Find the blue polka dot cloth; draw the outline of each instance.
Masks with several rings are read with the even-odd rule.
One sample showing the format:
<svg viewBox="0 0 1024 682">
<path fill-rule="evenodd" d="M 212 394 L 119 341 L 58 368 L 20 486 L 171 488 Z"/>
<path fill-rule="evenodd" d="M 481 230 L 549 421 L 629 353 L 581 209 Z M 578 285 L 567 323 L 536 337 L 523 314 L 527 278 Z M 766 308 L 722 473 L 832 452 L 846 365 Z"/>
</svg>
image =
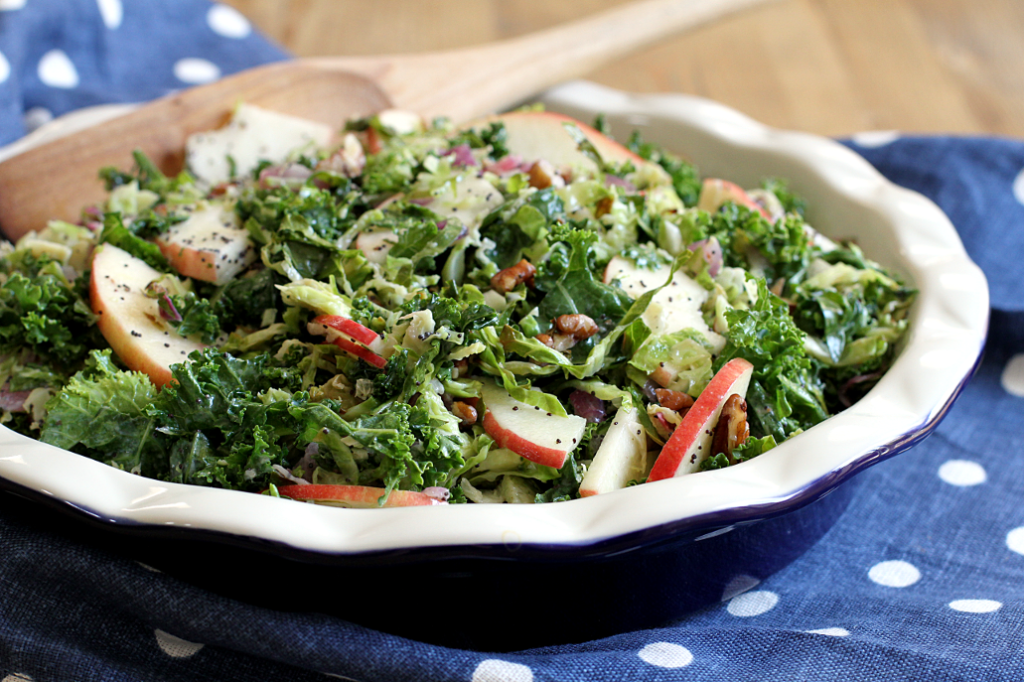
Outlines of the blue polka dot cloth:
<svg viewBox="0 0 1024 682">
<path fill-rule="evenodd" d="M 846 142 L 895 182 L 926 194 L 947 212 L 992 286 L 991 334 L 985 360 L 956 405 L 931 437 L 914 449 L 865 471 L 849 508 L 823 540 L 787 568 L 724 601 L 658 629 L 632 632 L 589 643 L 499 654 L 446 649 L 368 630 L 328 616 L 269 610 L 210 593 L 56 531 L 19 507 L 0 506 L 0 682 L 71 682 L 127 680 L 305 680 L 515 682 L 538 680 L 690 680 L 695 681 L 896 680 L 1024 680 L 1024 142 L 1002 139 L 915 137 L 870 133 Z M 255 32 L 243 16 L 227 6 L 197 0 L 0 0 L 0 144 L 12 141 L 57 115 L 99 103 L 143 100 L 287 56 Z M 475 606 L 477 618 L 503 617 L 484 602 Z"/>
</svg>

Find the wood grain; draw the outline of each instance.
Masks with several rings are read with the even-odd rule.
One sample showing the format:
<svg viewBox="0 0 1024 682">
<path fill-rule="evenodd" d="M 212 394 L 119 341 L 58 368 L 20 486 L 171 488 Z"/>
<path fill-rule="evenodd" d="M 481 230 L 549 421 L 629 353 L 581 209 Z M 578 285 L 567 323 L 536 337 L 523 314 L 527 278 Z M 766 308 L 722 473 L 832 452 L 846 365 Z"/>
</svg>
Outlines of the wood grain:
<svg viewBox="0 0 1024 682">
<path fill-rule="evenodd" d="M 725 19 L 622 59 L 587 76 L 600 83 L 636 92 L 685 92 L 717 99 L 769 124 L 838 136 L 866 129 L 894 129 L 919 132 L 986 133 L 1024 137 L 1024 4 L 1017 0 L 781 0 L 773 4 Z M 298 56 L 405 53 L 464 47 L 529 33 L 624 3 L 620 0 L 444 0 L 225 0 L 251 18 L 260 29 Z"/>
<path fill-rule="evenodd" d="M 287 114 L 324 122 L 337 129 L 346 120 L 393 107 L 413 111 L 429 119 L 447 114 L 457 123 L 513 106 L 548 87 L 583 74 L 641 46 L 745 8 L 762 4 L 767 0 L 642 0 L 524 35 L 475 46 L 412 54 L 324 56 L 275 63 L 239 73 L 206 85 L 161 98 L 120 117 L 65 138 L 54 140 L 0 163 L 0 229 L 12 240 L 45 224 L 48 218 L 75 220 L 79 207 L 97 201 L 102 194 L 99 184 L 80 175 L 80 167 L 127 166 L 133 150 L 141 150 L 169 174 L 179 172 L 187 135 L 219 125 L 239 100 L 257 104 Z M 41 177 L 62 188 L 60 201 L 40 196 L 32 179 Z"/>
</svg>

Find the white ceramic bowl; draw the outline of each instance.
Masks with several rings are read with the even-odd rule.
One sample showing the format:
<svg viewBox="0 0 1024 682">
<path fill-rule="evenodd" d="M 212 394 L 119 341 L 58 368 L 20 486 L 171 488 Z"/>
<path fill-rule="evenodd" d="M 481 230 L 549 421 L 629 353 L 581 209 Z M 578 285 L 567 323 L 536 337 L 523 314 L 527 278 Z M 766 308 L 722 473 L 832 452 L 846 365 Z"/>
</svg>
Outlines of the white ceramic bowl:
<svg viewBox="0 0 1024 682">
<path fill-rule="evenodd" d="M 636 126 L 646 138 L 695 161 L 703 175 L 720 176 L 750 187 L 766 176 L 788 177 L 794 190 L 808 200 L 808 221 L 828 237 L 855 238 L 869 256 L 903 274 L 921 292 L 912 312 L 910 336 L 896 363 L 869 394 L 851 408 L 756 459 L 734 467 L 644 485 L 586 499 L 547 505 L 456 505 L 428 508 L 346 510 L 291 502 L 253 494 L 161 482 L 130 475 L 84 457 L 36 442 L 0 427 L 0 477 L 36 493 L 59 500 L 111 525 L 207 530 L 241 538 L 268 541 L 305 553 L 368 557 L 419 548 L 482 552 L 534 547 L 567 552 L 617 546 L 670 533 L 727 528 L 785 512 L 827 492 L 863 467 L 910 446 L 933 428 L 977 363 L 984 344 L 989 304 L 985 277 L 967 256 L 950 222 L 931 201 L 891 184 L 858 155 L 829 139 L 768 128 L 729 108 L 700 98 L 678 95 L 636 96 L 577 81 L 549 91 L 542 99 L 548 107 L 589 121 L 602 111 L 621 140 Z M 63 133 L 69 127 L 59 119 L 34 137 Z M 94 114 L 110 116 L 119 111 L 107 109 Z"/>
</svg>

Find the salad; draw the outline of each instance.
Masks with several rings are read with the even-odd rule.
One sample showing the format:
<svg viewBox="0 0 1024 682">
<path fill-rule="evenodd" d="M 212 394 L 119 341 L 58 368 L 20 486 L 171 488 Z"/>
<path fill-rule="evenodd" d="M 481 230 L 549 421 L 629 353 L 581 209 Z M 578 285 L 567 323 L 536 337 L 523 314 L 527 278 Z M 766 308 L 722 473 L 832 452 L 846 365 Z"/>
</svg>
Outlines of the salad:
<svg viewBox="0 0 1024 682">
<path fill-rule="evenodd" d="M 109 199 L 84 210 L 78 224 L 55 221 L 13 243 L 0 242 L 0 424 L 140 476 L 344 506 L 361 507 L 569 500 L 671 477 L 741 464 L 846 408 L 870 389 L 894 359 L 916 293 L 849 243 L 831 241 L 806 224 L 803 201 L 775 178 L 747 191 L 724 179 L 700 177 L 695 166 L 632 135 L 626 145 L 565 116 L 530 107 L 458 127 L 393 110 L 349 123 L 339 137 L 327 126 L 240 104 L 227 127 L 188 139 L 187 171 L 170 178 L 138 151 L 133 169 L 101 169 Z"/>
</svg>

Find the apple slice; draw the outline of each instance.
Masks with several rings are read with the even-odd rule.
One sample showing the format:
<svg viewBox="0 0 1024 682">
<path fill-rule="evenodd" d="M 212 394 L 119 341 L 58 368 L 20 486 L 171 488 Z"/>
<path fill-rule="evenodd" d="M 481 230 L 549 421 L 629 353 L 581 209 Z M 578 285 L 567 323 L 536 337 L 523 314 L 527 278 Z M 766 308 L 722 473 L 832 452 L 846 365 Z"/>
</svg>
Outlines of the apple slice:
<svg viewBox="0 0 1024 682">
<path fill-rule="evenodd" d="M 733 183 L 725 180 L 713 178 L 706 178 L 703 182 L 697 208 L 714 213 L 725 203 L 731 201 L 735 203 L 760 212 L 765 218 L 772 220 L 769 212 L 750 197 L 745 190 Z"/>
<path fill-rule="evenodd" d="M 556 468 L 561 468 L 570 452 L 577 446 L 584 432 L 586 421 L 581 417 L 574 415 L 563 417 L 544 412 L 539 408 L 514 400 L 505 389 L 490 382 L 485 382 L 481 393 L 486 411 L 483 420 L 483 428 L 495 441 L 497 446 L 506 448 L 535 463 Z"/>
<path fill-rule="evenodd" d="M 147 285 L 162 276 L 159 272 L 140 259 L 111 244 L 103 244 L 96 248 L 93 256 L 90 287 L 91 306 L 98 319 L 97 324 L 101 333 L 124 364 L 133 370 L 147 374 L 156 386 L 161 387 L 171 380 L 170 365 L 185 362 L 192 351 L 204 348 L 203 344 L 190 338 L 182 337 L 161 318 L 157 300 L 145 295 Z"/>
<path fill-rule="evenodd" d="M 504 203 L 504 198 L 501 192 L 485 179 L 470 175 L 459 174 L 453 182 L 447 182 L 432 193 L 432 200 L 424 206 L 444 219 L 458 218 L 465 227 L 471 230 L 478 228 L 489 214 Z"/>
<path fill-rule="evenodd" d="M 714 432 L 724 404 L 731 395 L 745 396 L 753 371 L 753 364 L 742 358 L 734 358 L 725 364 L 714 376 L 689 409 L 664 446 L 648 478 L 648 482 L 682 475 L 698 471 L 703 460 L 709 456 Z"/>
<path fill-rule="evenodd" d="M 250 174 L 262 160 L 278 163 L 284 161 L 292 151 L 305 147 L 323 147 L 329 144 L 333 135 L 332 128 L 328 125 L 272 111 L 243 103 L 237 107 L 228 125 L 216 131 L 197 133 L 188 137 L 186 144 L 186 160 L 188 168 L 196 178 L 213 185 Z"/>
<path fill-rule="evenodd" d="M 635 408 L 621 407 L 616 413 L 601 445 L 584 477 L 579 490 L 581 497 L 585 497 L 608 492 L 626 487 L 630 480 L 641 480 L 646 472 L 647 460 L 647 439 Z"/>
<path fill-rule="evenodd" d="M 397 135 L 410 135 L 422 132 L 426 129 L 424 120 L 419 114 L 405 110 L 395 109 L 387 109 L 380 111 L 377 115 L 377 119 L 381 125 Z"/>
<path fill-rule="evenodd" d="M 386 262 L 387 255 L 391 249 L 398 241 L 398 235 L 390 229 L 379 228 L 365 231 L 358 234 L 354 242 L 355 247 L 363 253 L 367 260 L 371 263 L 382 265 Z"/>
<path fill-rule="evenodd" d="M 379 348 L 383 343 L 381 338 L 373 331 L 347 318 L 334 315 L 320 315 L 307 323 L 307 331 L 312 335 L 327 337 L 326 342 L 334 345 L 376 367 L 383 369 L 386 365 L 386 359 L 366 346 L 374 343 Z"/>
<path fill-rule="evenodd" d="M 182 275 L 220 285 L 226 284 L 255 261 L 257 257 L 257 251 L 246 229 L 242 227 L 238 215 L 225 204 L 210 204 L 195 209 L 185 221 L 175 224 L 165 233 L 156 238 L 156 242 L 174 269 Z"/>
<path fill-rule="evenodd" d="M 361 359 L 374 366 L 382 369 L 386 366 L 387 362 L 384 358 L 371 350 L 348 339 L 347 337 L 339 335 L 331 340 L 333 344 L 356 357 Z"/>
<path fill-rule="evenodd" d="M 672 282 L 655 295 L 641 317 L 654 334 L 668 334 L 690 328 L 702 333 L 713 347 L 715 353 L 719 352 L 725 343 L 724 337 L 711 330 L 704 320 L 701 309 L 710 293 L 682 271 L 676 271 L 672 276 Z M 639 268 L 631 260 L 615 255 L 605 269 L 603 280 L 607 285 L 618 279 L 623 290 L 632 298 L 638 298 L 648 291 L 662 285 L 668 278 L 671 267 L 665 264 L 654 270 Z"/>
<path fill-rule="evenodd" d="M 379 335 L 371 329 L 355 321 L 345 317 L 336 315 L 321 315 L 316 317 L 312 320 L 312 324 L 319 324 L 346 334 L 353 338 L 354 340 L 367 345 L 370 345 L 380 339 Z"/>
<path fill-rule="evenodd" d="M 465 124 L 461 129 L 481 129 L 494 122 L 503 122 L 507 133 L 506 145 L 510 153 L 521 157 L 524 162 L 532 162 L 543 159 L 557 167 L 566 166 L 581 166 L 589 170 L 596 170 L 596 165 L 592 159 L 579 151 L 577 144 L 565 128 L 564 123 L 574 124 L 580 129 L 605 161 L 619 163 L 630 161 L 636 166 L 652 165 L 622 145 L 592 128 L 567 116 L 553 112 L 523 111 L 490 116 Z"/>
<path fill-rule="evenodd" d="M 375 508 L 382 506 L 377 502 L 386 492 L 385 488 L 367 486 L 328 484 L 311 484 L 307 485 L 291 485 L 278 487 L 278 492 L 281 496 L 300 501 L 311 501 L 327 505 L 354 508 Z M 447 504 L 422 492 L 402 490 L 393 490 L 384 502 L 383 507 L 430 506 Z"/>
</svg>

